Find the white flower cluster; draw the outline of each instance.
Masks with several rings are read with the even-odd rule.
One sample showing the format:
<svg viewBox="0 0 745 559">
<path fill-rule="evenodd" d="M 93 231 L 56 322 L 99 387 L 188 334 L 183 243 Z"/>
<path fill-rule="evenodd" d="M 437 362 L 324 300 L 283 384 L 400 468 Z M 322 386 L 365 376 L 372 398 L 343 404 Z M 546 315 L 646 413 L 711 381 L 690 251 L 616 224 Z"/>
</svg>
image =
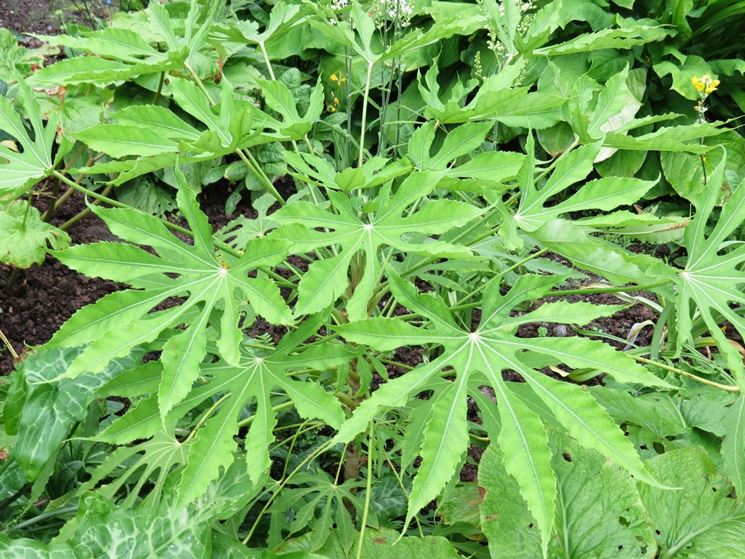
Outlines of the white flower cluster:
<svg viewBox="0 0 745 559">
<path fill-rule="evenodd" d="M 338 11 L 341 10 L 347 6 L 348 2 L 348 0 L 335 0 L 331 3 L 330 7 L 334 10 Z"/>
<path fill-rule="evenodd" d="M 413 9 L 407 0 L 381 0 L 381 5 L 387 12 L 388 17 L 392 19 L 399 18 L 409 20 L 413 14 Z"/>
</svg>

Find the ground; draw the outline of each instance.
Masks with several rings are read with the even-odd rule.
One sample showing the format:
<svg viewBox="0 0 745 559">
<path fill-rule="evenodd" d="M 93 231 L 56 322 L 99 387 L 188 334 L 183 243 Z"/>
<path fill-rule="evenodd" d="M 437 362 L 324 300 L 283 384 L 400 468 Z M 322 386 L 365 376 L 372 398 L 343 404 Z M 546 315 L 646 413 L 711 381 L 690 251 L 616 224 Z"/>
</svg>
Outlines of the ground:
<svg viewBox="0 0 745 559">
<path fill-rule="evenodd" d="M 108 4 L 105 0 L 0 0 L 0 27 L 5 27 L 22 36 L 21 41 L 26 42 L 31 40 L 21 35 L 28 33 L 49 34 L 58 32 L 65 23 L 76 22 L 90 25 L 94 17 L 105 17 Z"/>
</svg>

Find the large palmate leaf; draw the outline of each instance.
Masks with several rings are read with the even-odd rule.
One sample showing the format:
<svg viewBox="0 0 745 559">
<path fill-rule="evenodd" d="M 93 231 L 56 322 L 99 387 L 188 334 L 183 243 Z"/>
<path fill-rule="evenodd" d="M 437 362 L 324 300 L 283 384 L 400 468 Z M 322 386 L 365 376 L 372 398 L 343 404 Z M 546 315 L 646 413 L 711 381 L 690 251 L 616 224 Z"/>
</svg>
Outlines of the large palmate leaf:
<svg viewBox="0 0 745 559">
<path fill-rule="evenodd" d="M 656 546 L 652 530 L 647 524 L 639 495 L 630 476 L 617 466 L 610 464 L 598 453 L 584 449 L 566 437 L 554 436 L 550 442 L 554 453 L 552 464 L 558 480 L 554 529 L 551 535 L 548 554 L 552 559 L 615 558 L 635 559 L 645 556 L 653 557 Z M 490 446 L 482 457 L 479 466 L 479 483 L 485 494 L 480 506 L 481 526 L 489 542 L 491 556 L 495 559 L 533 559 L 541 554 L 540 534 L 521 498 L 518 483 L 507 474 L 502 464 L 504 457 L 495 446 Z"/>
<path fill-rule="evenodd" d="M 238 422 L 241 411 L 250 403 L 255 402 L 256 410 L 246 437 L 246 465 L 250 479 L 256 483 L 268 472 L 270 465 L 269 447 L 274 439 L 273 430 L 277 419 L 272 408 L 272 396 L 278 390 L 287 395 L 294 404 L 301 417 L 319 419 L 337 429 L 344 418 L 340 403 L 317 382 L 296 380 L 288 374 L 291 370 L 308 369 L 322 370 L 345 363 L 349 357 L 340 346 L 317 346 L 292 354 L 293 344 L 286 344 L 271 352 L 244 351 L 237 366 L 223 364 L 209 365 L 201 371 L 212 380 L 202 390 L 226 396 L 213 416 L 205 424 L 190 444 L 186 467 L 182 473 L 179 486 L 180 502 L 188 502 L 200 496 L 210 482 L 218 476 L 221 467 L 226 468 L 232 461 L 232 453 L 237 445 L 234 437 L 239 428 Z"/>
<path fill-rule="evenodd" d="M 34 134 L 30 135 L 21 118 L 7 98 L 0 96 L 0 130 L 11 136 L 17 143 L 16 149 L 11 149 L 6 143 L 0 144 L 0 194 L 11 193 L 18 195 L 33 186 L 50 173 L 53 167 L 52 152 L 57 126 L 57 116 L 50 115 L 45 126 L 43 122 L 41 110 L 31 89 L 22 81 L 17 84 L 18 94 L 31 125 Z"/>
<path fill-rule="evenodd" d="M 43 221 L 38 209 L 23 201 L 15 201 L 4 207 L 0 206 L 0 262 L 19 268 L 27 268 L 35 264 L 41 264 L 44 260 L 48 246 L 54 249 L 62 249 L 68 247 L 70 240 L 69 235 L 60 229 Z"/>
<path fill-rule="evenodd" d="M 73 247 L 57 254 L 61 261 L 72 268 L 89 275 L 128 283 L 135 288 L 111 294 L 77 312 L 60 328 L 51 341 L 51 346 L 66 347 L 89 344 L 70 366 L 64 376 L 75 377 L 84 372 L 99 372 L 111 359 L 125 355 L 138 345 L 153 341 L 165 330 L 187 324 L 187 329 L 170 332 L 161 357 L 164 369 L 157 396 L 163 416 L 188 393 L 199 372 L 199 365 L 206 355 L 207 329 L 212 315 L 219 316 L 218 352 L 228 363 L 238 363 L 241 333 L 238 326 L 243 308 L 248 304 L 258 314 L 275 324 L 292 322 L 291 313 L 274 283 L 261 274 L 251 278 L 247 273 L 261 266 L 276 264 L 286 256 L 287 243 L 277 240 L 257 239 L 249 243 L 243 256 L 218 255 L 213 244 L 211 227 L 196 202 L 195 194 L 184 184 L 178 193 L 177 201 L 194 234 L 194 245 L 188 245 L 170 233 L 160 220 L 143 213 L 127 209 L 94 209 L 115 235 L 127 241 L 153 247 L 157 256 L 130 244 L 103 242 Z M 186 297 L 181 303 L 164 310 L 149 312 L 170 297 Z"/>
<path fill-rule="evenodd" d="M 184 23 L 182 36 L 176 32 L 175 23 L 164 6 L 154 2 L 147 10 L 147 21 L 141 22 L 139 29 L 111 28 L 85 32 L 78 36 L 60 35 L 38 37 L 51 44 L 65 46 L 94 55 L 66 58 L 35 73 L 30 79 L 32 84 L 40 86 L 54 86 L 84 83 L 105 85 L 122 80 L 131 80 L 139 77 L 183 68 L 185 61 L 202 47 L 207 39 L 211 21 L 209 17 L 199 23 L 200 7 L 198 3 L 193 3 Z M 165 46 L 165 51 L 158 50 L 153 44 Z"/>
<path fill-rule="evenodd" d="M 454 87 L 448 89 L 448 98 L 443 103 L 439 84 L 437 80 L 439 69 L 434 63 L 427 72 L 424 81 L 419 80 L 419 92 L 425 102 L 424 113 L 428 118 L 444 123 L 461 123 L 495 119 L 499 122 L 511 127 L 523 127 L 537 129 L 550 127 L 561 120 L 561 109 L 567 100 L 554 93 L 529 92 L 530 87 L 511 87 L 517 80 L 523 66 L 521 62 L 508 66 L 499 73 L 486 79 L 475 95 L 469 95 L 476 85 L 476 80 L 471 80 L 465 85 L 456 81 Z"/>
<path fill-rule="evenodd" d="M 298 510 L 294 520 L 288 527 L 288 533 L 293 534 L 305 532 L 303 537 L 308 539 L 308 550 L 314 551 L 327 544 L 331 535 L 338 535 L 341 544 L 347 550 L 357 540 L 354 529 L 354 523 L 351 514 L 360 515 L 364 513 L 362 503 L 356 494 L 365 484 L 360 479 L 349 479 L 342 483 L 321 469 L 311 472 L 294 475 L 292 482 L 295 487 L 285 489 L 272 506 L 272 522 L 281 526 Z M 318 510 L 323 512 L 315 518 L 304 512 Z M 270 539 L 269 546 L 274 545 Z"/>
<path fill-rule="evenodd" d="M 313 313 L 329 306 L 349 287 L 348 268 L 353 257 L 359 252 L 364 253 L 364 273 L 357 279 L 353 294 L 346 305 L 351 319 L 360 319 L 366 316 L 369 300 L 382 272 L 380 248 L 387 247 L 414 253 L 439 254 L 468 253 L 468 249 L 437 241 L 416 243 L 405 239 L 406 234 L 439 234 L 470 221 L 481 213 L 480 209 L 466 203 L 449 200 L 430 201 L 417 211 L 406 214 L 407 209 L 421 201 L 434 189 L 441 177 L 437 172 L 412 173 L 392 194 L 390 185 L 383 187 L 375 209 L 362 218 L 349 196 L 329 190 L 329 196 L 333 212 L 307 202 L 297 202 L 288 204 L 272 215 L 272 220 L 281 225 L 292 224 L 278 231 L 282 237 L 292 240 L 294 253 L 306 253 L 321 247 L 340 247 L 334 256 L 312 263 L 298 286 L 297 315 Z"/>
<path fill-rule="evenodd" d="M 206 128 L 200 130 L 189 124 L 169 109 L 156 105 L 131 105 L 111 115 L 113 122 L 95 125 L 76 134 L 77 138 L 93 149 L 115 158 L 121 158 L 133 156 L 137 158 L 98 164 L 80 170 L 86 173 L 120 173 L 112 184 L 118 185 L 138 176 L 182 163 L 212 159 L 258 143 L 264 143 L 273 139 L 253 133 L 252 114 L 259 111 L 249 103 L 236 98 L 232 86 L 226 78 L 221 81 L 219 109 L 215 109 L 216 102 L 193 82 L 179 78 L 170 78 L 171 94 L 178 105 Z"/>
<path fill-rule="evenodd" d="M 279 395 L 286 395 L 302 417 L 320 419 L 336 429 L 341 423 L 343 416 L 339 402 L 318 383 L 301 381 L 296 371 L 324 371 L 348 362 L 349 354 L 339 345 L 318 345 L 301 350 L 299 344 L 317 331 L 323 320 L 322 315 L 302 324 L 296 331 L 285 335 L 275 350 L 253 350 L 243 347 L 237 365 L 220 362 L 201 366 L 200 374 L 205 381 L 193 390 L 166 415 L 164 431 L 156 395 L 152 394 L 157 388 L 161 374 L 160 368 L 152 365 L 129 371 L 107 385 L 102 393 L 122 395 L 138 399 L 128 412 L 112 423 L 95 438 L 100 441 L 116 444 L 124 444 L 143 439 L 150 439 L 143 443 L 118 449 L 93 475 L 95 484 L 119 464 L 137 454 L 142 454 L 138 464 L 148 464 L 152 471 L 159 468 L 166 473 L 174 463 L 185 464 L 179 487 L 179 500 L 184 503 L 198 498 L 218 475 L 221 467 L 226 469 L 232 463 L 243 411 L 250 405 L 256 405 L 251 425 L 245 436 L 246 460 L 244 466 L 253 482 L 259 483 L 270 467 L 269 447 L 274 439 L 273 431 L 276 420 L 273 408 Z M 218 401 L 204 425 L 184 444 L 179 442 L 172 433 L 177 421 L 204 402 L 211 399 Z M 121 478 L 105 488 L 105 495 L 110 496 L 124 483 Z M 166 455 L 173 457 L 163 465 Z M 148 477 L 142 476 L 140 484 Z"/>
<path fill-rule="evenodd" d="M 435 154 L 431 153 L 436 133 L 436 123 L 429 122 L 416 129 L 409 140 L 407 155 L 419 170 L 443 171 L 444 175 L 442 185 L 451 189 L 478 191 L 494 191 L 496 186 L 508 179 L 514 178 L 525 158 L 524 154 L 507 151 L 485 151 L 477 154 L 462 164 L 455 166 L 451 164 L 459 158 L 472 154 L 481 147 L 487 135 L 493 128 L 493 124 L 489 122 L 464 124 L 449 131 Z"/>
<path fill-rule="evenodd" d="M 296 101 L 288 87 L 280 81 L 258 80 L 265 100 L 266 106 L 279 115 L 281 120 L 276 119 L 268 115 L 264 115 L 263 124 L 273 130 L 277 140 L 300 139 L 311 130 L 312 126 L 320 117 L 323 111 L 323 88 L 320 81 L 311 92 L 307 109 L 302 117 L 299 115 L 296 105 Z"/>
<path fill-rule="evenodd" d="M 673 277 L 677 289 L 676 310 L 678 347 L 692 338 L 692 319 L 697 316 L 701 318 L 716 341 L 720 351 L 726 355 L 728 365 L 735 375 L 739 386 L 745 391 L 745 373 L 741 356 L 729 341 L 720 324 L 726 319 L 741 336 L 745 334 L 745 321 L 740 313 L 745 300 L 742 287 L 745 282 L 745 273 L 742 268 L 745 257 L 745 246 L 739 241 L 727 241 L 729 237 L 745 223 L 745 182 L 741 183 L 733 192 L 722 208 L 718 221 L 711 232 L 707 234 L 707 225 L 720 194 L 726 160 L 724 156 L 710 177 L 706 203 L 697 209 L 697 213 L 685 232 L 684 242 L 688 255 L 685 269 Z M 739 311 L 731 306 L 741 307 Z"/>
<path fill-rule="evenodd" d="M 502 370 L 518 372 L 536 396 L 550 411 L 558 422 L 581 444 L 598 452 L 643 480 L 656 484 L 631 444 L 604 409 L 586 391 L 575 385 L 555 380 L 533 369 L 529 362 L 531 355 L 545 356 L 572 367 L 592 368 L 610 375 L 620 382 L 662 386 L 666 384 L 625 355 L 598 341 L 578 338 L 519 338 L 514 334 L 520 324 L 539 321 L 584 324 L 597 317 L 612 314 L 619 308 L 579 303 L 547 303 L 521 316 L 510 316 L 519 303 L 543 296 L 558 282 L 558 278 L 525 275 L 504 295 L 500 295 L 500 279 L 493 280 L 487 287 L 480 305 L 482 319 L 473 331 L 458 327 L 444 301 L 429 295 L 419 295 L 411 285 L 391 277 L 392 293 L 402 305 L 429 321 L 428 328 L 416 327 L 399 319 L 373 319 L 337 326 L 338 331 L 347 339 L 383 351 L 406 345 L 436 344 L 444 347 L 441 356 L 384 385 L 357 408 L 351 418 L 343 424 L 335 440 L 350 441 L 384 408 L 404 405 L 408 399 L 427 389 L 448 369 L 455 370 L 455 378 L 430 399 L 429 419 L 420 441 L 422 462 L 411 489 L 408 520 L 438 494 L 455 473 L 469 440 L 466 419 L 467 397 L 474 384 L 489 384 L 495 392 L 500 428 L 496 441 L 504 453 L 506 471 L 515 478 L 541 533 L 544 555 L 553 524 L 556 490 L 546 435 L 540 417 L 519 398 L 502 378 Z M 481 412 L 487 415 L 493 413 L 487 408 Z"/>
<path fill-rule="evenodd" d="M 528 143 L 528 156 L 520 175 L 521 196 L 518 208 L 512 218 L 518 227 L 529 232 L 535 231 L 548 222 L 568 213 L 590 210 L 613 210 L 619 206 L 632 204 L 641 198 L 657 182 L 625 177 L 606 177 L 586 182 L 572 195 L 557 203 L 556 197 L 571 186 L 585 179 L 593 169 L 593 163 L 601 148 L 601 143 L 590 144 L 567 152 L 559 158 L 553 170 L 543 185 L 536 185 L 533 176 L 534 157 L 532 152 L 533 142 L 531 137 Z"/>
<path fill-rule="evenodd" d="M 745 549 L 742 545 L 742 535 L 745 530 L 745 507 L 740 499 L 736 500 L 730 496 L 731 488 L 717 473 L 716 468 L 703 450 L 698 447 L 668 452 L 649 461 L 649 468 L 658 478 L 668 484 L 682 488 L 676 491 L 666 491 L 640 484 L 639 491 L 655 532 L 660 550 L 660 556 L 678 559 L 692 559 L 722 557 L 737 559 L 745 558 Z"/>
<path fill-rule="evenodd" d="M 84 374 L 74 380 L 52 381 L 65 372 L 70 363 L 80 352 L 78 348 L 41 350 L 26 358 L 13 374 L 20 377 L 20 383 L 15 383 L 17 392 L 8 400 L 17 409 L 19 398 L 23 404 L 18 417 L 6 407 L 5 415 L 6 429 L 9 424 L 15 425 L 12 432 L 18 436 L 11 450 L 16 461 L 20 464 L 27 479 L 33 481 L 48 461 L 56 454 L 76 423 L 83 421 L 88 411 L 88 405 L 96 399 L 96 390 L 105 383 L 136 363 L 132 356 L 111 361 L 100 374 Z"/>
</svg>

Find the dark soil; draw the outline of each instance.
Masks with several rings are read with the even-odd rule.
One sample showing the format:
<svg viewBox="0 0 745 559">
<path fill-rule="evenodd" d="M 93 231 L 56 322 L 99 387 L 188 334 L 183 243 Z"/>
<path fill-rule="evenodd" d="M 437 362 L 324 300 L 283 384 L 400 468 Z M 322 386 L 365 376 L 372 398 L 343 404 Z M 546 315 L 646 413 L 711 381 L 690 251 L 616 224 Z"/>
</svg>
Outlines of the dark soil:
<svg viewBox="0 0 745 559">
<path fill-rule="evenodd" d="M 37 39 L 23 35 L 27 33 L 48 34 L 57 34 L 66 23 L 78 23 L 90 26 L 95 26 L 95 18 L 105 18 L 111 9 L 104 0 L 0 0 L 0 27 L 8 28 L 20 36 L 20 42 L 26 46 L 35 47 L 41 44 Z M 114 4 L 119 4 L 118 0 Z"/>
<path fill-rule="evenodd" d="M 63 322 L 78 309 L 117 289 L 116 284 L 110 281 L 88 278 L 69 269 L 51 257 L 47 257 L 45 263 L 22 272 L 10 294 L 0 288 L 0 328 L 19 354 L 23 354 L 26 346 L 38 345 L 47 341 Z M 68 231 L 74 244 L 115 239 L 104 225 L 96 216 L 89 215 L 74 226 Z M 74 196 L 57 212 L 52 221 L 55 225 L 59 225 L 77 213 L 85 207 L 82 197 Z M 3 347 L 0 351 L 0 374 L 7 374 L 13 367 L 12 357 Z M 11 273 L 10 267 L 0 265 L 0 286 L 5 286 Z M 40 199 L 36 205 L 41 209 L 46 209 L 46 199 Z"/>
<path fill-rule="evenodd" d="M 22 272 L 10 293 L 0 288 L 0 329 L 21 356 L 29 346 L 35 346 L 48 341 L 56 330 L 77 310 L 122 287 L 113 282 L 84 276 L 73 271 L 51 257 L 47 257 L 45 263 Z M 221 228 L 240 213 L 249 217 L 256 215 L 246 202 L 241 202 L 233 216 L 226 215 L 224 209 L 225 200 L 229 193 L 222 185 L 206 191 L 201 197 L 202 208 L 215 229 Z M 83 244 L 104 240 L 117 240 L 97 217 L 89 215 L 68 230 L 73 244 Z M 58 226 L 83 209 L 85 205 L 82 196 L 75 195 L 53 216 L 52 223 Z M 277 342 L 282 333 L 260 320 L 251 330 L 252 336 L 267 332 Z M 7 350 L 0 344 L 0 374 L 7 374 L 13 369 L 13 359 Z M 11 273 L 10 267 L 0 265 L 0 286 L 5 286 Z M 34 203 L 41 211 L 45 211 L 48 197 L 42 196 Z"/>
</svg>

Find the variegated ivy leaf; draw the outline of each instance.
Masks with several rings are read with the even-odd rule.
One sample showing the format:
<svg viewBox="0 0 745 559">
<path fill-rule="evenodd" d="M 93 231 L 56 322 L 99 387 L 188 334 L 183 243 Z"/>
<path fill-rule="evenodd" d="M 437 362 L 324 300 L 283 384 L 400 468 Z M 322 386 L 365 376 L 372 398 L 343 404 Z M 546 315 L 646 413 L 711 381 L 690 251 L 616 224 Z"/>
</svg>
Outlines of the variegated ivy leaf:
<svg viewBox="0 0 745 559">
<path fill-rule="evenodd" d="M 34 135 L 30 135 L 12 104 L 7 98 L 0 96 L 0 130 L 14 138 L 17 143 L 17 150 L 4 143 L 0 145 L 0 194 L 10 193 L 20 195 L 51 173 L 53 167 L 52 152 L 57 126 L 58 117 L 51 113 L 44 127 L 41 110 L 32 91 L 22 80 L 17 84 L 19 97 L 30 121 Z"/>
<path fill-rule="evenodd" d="M 502 372 L 508 370 L 518 373 L 564 428 L 583 445 L 597 451 L 643 480 L 655 484 L 632 445 L 604 409 L 582 387 L 553 379 L 533 369 L 529 364 L 531 355 L 545 356 L 574 368 L 591 368 L 610 375 L 619 382 L 665 387 L 670 386 L 624 354 L 601 342 L 577 337 L 561 338 L 520 338 L 515 335 L 520 324 L 539 321 L 585 324 L 596 318 L 613 314 L 620 307 L 564 302 L 546 303 L 531 312 L 514 317 L 511 312 L 520 304 L 544 296 L 560 280 L 553 277 L 525 275 L 504 295 L 500 294 L 500 279 L 493 280 L 486 289 L 480 306 L 481 316 L 479 325 L 471 331 L 460 327 L 443 300 L 430 295 L 419 295 L 411 285 L 391 276 L 391 289 L 398 302 L 429 322 L 428 327 L 418 327 L 399 319 L 377 318 L 338 326 L 337 330 L 347 339 L 384 351 L 407 345 L 436 344 L 444 349 L 439 357 L 384 385 L 357 408 L 351 418 L 344 423 L 334 440 L 347 443 L 363 430 L 385 408 L 401 406 L 421 392 L 430 389 L 434 379 L 455 374 L 453 380 L 431 399 L 428 421 L 420 442 L 421 465 L 412 485 L 407 519 L 411 520 L 418 511 L 439 494 L 455 473 L 468 444 L 467 397 L 474 385 L 487 384 L 494 389 L 501 426 L 497 441 L 506 458 L 505 468 L 516 480 L 541 533 L 544 554 L 554 519 L 555 477 L 550 465 L 550 454 L 541 418 L 514 393 L 503 379 Z"/>
<path fill-rule="evenodd" d="M 63 527 L 62 533 L 49 543 L 27 539 L 13 539 L 0 534 L 0 555 L 5 559 L 90 559 L 106 557 L 126 558 L 193 559 L 234 556 L 228 548 L 232 545 L 229 538 L 212 537 L 216 520 L 232 515 L 258 494 L 262 486 L 253 486 L 239 468 L 230 468 L 219 482 L 211 485 L 203 501 L 187 506 L 179 506 L 171 497 L 151 506 L 126 507 L 95 494 L 82 496 L 76 516 Z"/>
<path fill-rule="evenodd" d="M 24 360 L 18 370 L 13 373 L 13 390 L 6 400 L 13 403 L 5 408 L 4 418 L 7 430 L 18 435 L 11 449 L 12 455 L 22 468 L 28 482 L 35 480 L 49 460 L 57 453 L 75 425 L 84 420 L 88 411 L 88 405 L 96 399 L 96 392 L 99 387 L 134 365 L 135 359 L 131 356 L 111 361 L 99 374 L 84 374 L 74 380 L 51 381 L 63 374 L 71 362 L 81 351 L 77 348 L 61 349 L 39 350 Z"/>
<path fill-rule="evenodd" d="M 745 320 L 733 305 L 741 308 L 745 302 L 742 286 L 745 282 L 743 267 L 745 260 L 745 246 L 741 241 L 727 240 L 745 221 L 745 181 L 735 188 L 727 202 L 723 206 L 717 222 L 712 231 L 707 235 L 707 223 L 720 196 L 726 160 L 724 156 L 710 177 L 708 188 L 708 196 L 704 204 L 697 209 L 697 213 L 685 232 L 684 241 L 688 256 L 685 268 L 673 278 L 678 292 L 676 300 L 677 338 L 678 347 L 692 338 L 692 317 L 697 313 L 707 326 L 720 351 L 726 355 L 728 365 L 734 374 L 741 389 L 745 391 L 745 372 L 741 356 L 731 343 L 719 323 L 726 319 L 741 336 L 745 334 Z"/>
<path fill-rule="evenodd" d="M 296 315 L 309 314 L 328 307 L 349 287 L 348 269 L 353 258 L 361 251 L 364 255 L 364 271 L 360 277 L 355 279 L 354 291 L 347 304 L 348 315 L 354 320 L 366 317 L 368 304 L 382 273 L 381 248 L 388 247 L 411 253 L 438 254 L 468 254 L 468 248 L 437 241 L 417 243 L 406 240 L 405 234 L 440 234 L 470 221 L 482 213 L 480 209 L 466 203 L 450 200 L 431 200 L 415 211 L 407 211 L 423 200 L 436 186 L 442 175 L 437 172 L 412 173 L 393 193 L 390 184 L 382 187 L 374 208 L 368 211 L 357 210 L 354 203 L 358 201 L 343 193 L 328 191 L 331 211 L 303 201 L 288 204 L 272 215 L 272 220 L 281 225 L 293 225 L 277 231 L 284 238 L 291 239 L 293 253 L 306 253 L 322 247 L 338 248 L 333 256 L 312 263 L 299 283 Z"/>
<path fill-rule="evenodd" d="M 249 273 L 264 265 L 273 265 L 283 260 L 287 253 L 287 243 L 280 240 L 255 239 L 247 244 L 245 254 L 239 258 L 217 252 L 213 243 L 212 230 L 192 191 L 183 184 L 177 195 L 178 206 L 189 223 L 194 237 L 193 247 L 170 233 L 161 220 L 135 210 L 94 208 L 94 212 L 103 219 L 113 233 L 124 240 L 149 246 L 158 254 L 152 254 L 132 244 L 103 242 L 76 246 L 58 253 L 57 257 L 68 266 L 85 274 L 130 284 L 135 288 L 113 293 L 78 311 L 63 325 L 50 342 L 53 347 L 66 347 L 89 344 L 70 366 L 64 376 L 71 378 L 86 372 L 99 372 L 113 358 L 124 356 L 135 347 L 152 341 L 168 329 L 168 338 L 164 345 L 161 358 L 164 368 L 158 394 L 160 409 L 163 416 L 188 394 L 206 354 L 207 326 L 219 326 L 217 345 L 220 355 L 229 363 L 238 363 L 242 334 L 238 326 L 243 305 L 249 304 L 255 312 L 274 324 L 290 324 L 292 316 L 276 285 L 262 274 L 250 278 Z M 169 297 L 183 297 L 182 302 L 164 310 L 153 310 Z M 188 325 L 184 330 L 177 330 L 181 324 Z"/>
<path fill-rule="evenodd" d="M 156 467 L 159 454 L 176 452 L 183 448 L 186 457 L 173 456 L 185 464 L 179 487 L 179 499 L 185 503 L 200 497 L 211 481 L 217 478 L 221 468 L 229 467 L 238 444 L 236 437 L 242 412 L 250 405 L 255 405 L 255 411 L 245 439 L 246 459 L 245 467 L 252 481 L 258 484 L 270 467 L 269 448 L 274 438 L 275 413 L 272 408 L 281 394 L 292 402 L 301 417 L 319 419 L 337 429 L 344 418 L 339 402 L 318 383 L 309 379 L 312 371 L 321 371 L 347 363 L 350 354 L 340 345 L 321 344 L 299 349 L 301 343 L 316 332 L 326 317 L 321 313 L 285 336 L 274 350 L 254 350 L 243 346 L 238 362 L 232 365 L 222 361 L 202 366 L 200 372 L 205 382 L 192 390 L 166 417 L 167 430 L 172 431 L 177 421 L 209 399 L 218 402 L 209 418 L 185 445 L 163 430 L 156 396 L 151 394 L 161 373 L 158 366 L 150 364 L 127 372 L 105 387 L 104 394 L 125 394 L 130 398 L 138 398 L 128 412 L 110 425 L 95 438 L 100 441 L 121 445 L 142 439 L 151 439 L 134 447 L 124 446 L 93 475 L 96 480 L 103 479 L 115 466 L 136 453 L 144 453 L 139 462 Z M 119 488 L 122 482 L 117 480 L 114 491 L 106 490 L 106 496 Z M 153 444 L 158 444 L 161 449 L 157 454 Z"/>
</svg>

